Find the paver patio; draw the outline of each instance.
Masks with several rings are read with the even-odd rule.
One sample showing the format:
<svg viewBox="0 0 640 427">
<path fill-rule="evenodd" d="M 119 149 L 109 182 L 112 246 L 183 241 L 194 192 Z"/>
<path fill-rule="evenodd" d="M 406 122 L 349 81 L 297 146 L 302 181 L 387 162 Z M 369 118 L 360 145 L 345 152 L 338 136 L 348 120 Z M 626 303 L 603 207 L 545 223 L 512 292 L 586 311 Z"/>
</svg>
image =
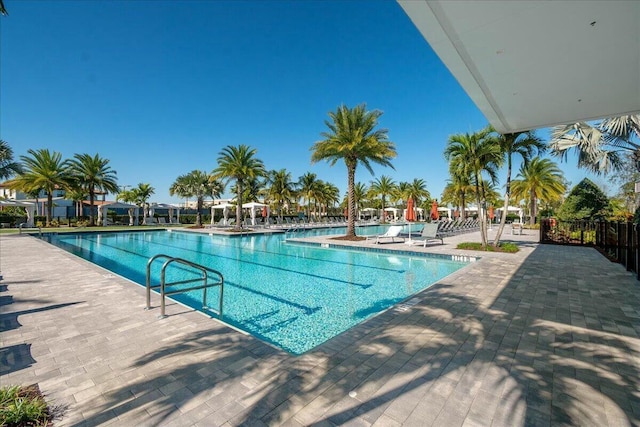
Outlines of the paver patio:
<svg viewBox="0 0 640 427">
<path fill-rule="evenodd" d="M 54 404 L 66 406 L 64 416 L 55 426 L 127 426 L 310 425 L 397 426 L 640 425 L 640 284 L 633 275 L 590 248 L 537 245 L 534 232 L 527 236 L 503 236 L 522 243 L 519 254 L 481 254 L 481 259 L 406 301 L 301 356 L 293 356 L 178 304 L 168 304 L 168 319 L 157 320 L 158 309 L 145 311 L 144 289 L 31 236 L 0 235 L 0 327 L 0 384 L 37 384 Z M 453 247 L 454 239 L 445 239 L 446 245 L 437 244 L 415 250 L 470 255 Z M 384 248 L 408 250 L 407 244 L 384 244 Z"/>
</svg>

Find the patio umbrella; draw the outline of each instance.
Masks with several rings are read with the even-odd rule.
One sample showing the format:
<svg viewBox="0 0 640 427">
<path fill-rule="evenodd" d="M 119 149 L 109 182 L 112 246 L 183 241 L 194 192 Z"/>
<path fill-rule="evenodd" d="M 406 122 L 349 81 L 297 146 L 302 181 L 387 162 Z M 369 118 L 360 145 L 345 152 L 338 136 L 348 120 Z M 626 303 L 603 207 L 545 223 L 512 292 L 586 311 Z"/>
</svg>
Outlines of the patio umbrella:
<svg viewBox="0 0 640 427">
<path fill-rule="evenodd" d="M 267 205 L 263 206 L 262 211 L 262 217 L 265 218 L 266 218 L 268 214 L 267 210 L 267 206 L 265 206 Z"/>
<path fill-rule="evenodd" d="M 489 210 L 489 214 L 488 214 L 491 221 L 493 221 L 493 220 L 495 216 L 494 211 L 494 207 L 492 206 L 490 206 Z"/>
<path fill-rule="evenodd" d="M 439 216 L 437 200 L 434 199 L 432 203 L 431 212 L 431 219 L 436 220 L 440 217 Z"/>
<path fill-rule="evenodd" d="M 414 202 L 412 198 L 408 198 L 407 205 L 406 220 L 412 222 L 410 221 L 415 221 L 416 219 L 415 215 Z"/>
<path fill-rule="evenodd" d="M 406 242 L 407 244 L 411 244 L 413 243 L 411 239 L 411 222 L 416 220 L 414 208 L 414 202 L 412 198 L 410 197 L 407 202 L 407 207 L 405 219 L 409 222 L 409 236 L 407 241 Z"/>
</svg>

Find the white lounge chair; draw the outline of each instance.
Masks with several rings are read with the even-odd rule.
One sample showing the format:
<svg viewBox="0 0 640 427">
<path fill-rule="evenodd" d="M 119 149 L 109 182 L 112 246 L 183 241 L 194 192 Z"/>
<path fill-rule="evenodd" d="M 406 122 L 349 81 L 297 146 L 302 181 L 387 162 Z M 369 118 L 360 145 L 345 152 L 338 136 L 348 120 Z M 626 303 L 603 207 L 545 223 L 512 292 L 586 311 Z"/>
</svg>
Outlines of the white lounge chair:
<svg viewBox="0 0 640 427">
<path fill-rule="evenodd" d="M 405 239 L 404 237 L 400 235 L 403 229 L 403 226 L 391 226 L 387 231 L 387 232 L 381 235 L 373 236 L 370 237 L 376 239 L 375 243 L 378 244 L 380 243 L 381 239 L 388 238 L 390 238 L 392 242 L 395 242 L 395 238 L 402 239 L 403 242 Z"/>
</svg>

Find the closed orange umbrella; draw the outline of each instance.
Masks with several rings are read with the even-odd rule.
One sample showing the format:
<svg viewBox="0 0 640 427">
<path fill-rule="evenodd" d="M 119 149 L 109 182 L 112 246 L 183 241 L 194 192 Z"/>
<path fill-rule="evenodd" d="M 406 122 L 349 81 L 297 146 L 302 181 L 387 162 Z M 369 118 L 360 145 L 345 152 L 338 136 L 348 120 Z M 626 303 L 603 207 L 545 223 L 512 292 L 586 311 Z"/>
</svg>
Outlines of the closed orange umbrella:
<svg viewBox="0 0 640 427">
<path fill-rule="evenodd" d="M 434 221 L 435 220 L 439 219 L 439 215 L 438 208 L 437 200 L 434 199 L 432 203 L 431 212 L 431 217 Z"/>
<path fill-rule="evenodd" d="M 414 202 L 412 198 L 410 197 L 407 202 L 407 210 L 405 219 L 408 221 L 415 221 L 416 219 L 414 207 Z"/>
<path fill-rule="evenodd" d="M 489 217 L 492 222 L 494 218 L 495 217 L 494 213 L 494 209 L 493 206 L 490 206 L 489 211 Z"/>
<path fill-rule="evenodd" d="M 265 206 L 263 206 L 262 213 L 262 217 L 267 217 L 268 212 L 267 211 L 267 207 Z"/>
</svg>

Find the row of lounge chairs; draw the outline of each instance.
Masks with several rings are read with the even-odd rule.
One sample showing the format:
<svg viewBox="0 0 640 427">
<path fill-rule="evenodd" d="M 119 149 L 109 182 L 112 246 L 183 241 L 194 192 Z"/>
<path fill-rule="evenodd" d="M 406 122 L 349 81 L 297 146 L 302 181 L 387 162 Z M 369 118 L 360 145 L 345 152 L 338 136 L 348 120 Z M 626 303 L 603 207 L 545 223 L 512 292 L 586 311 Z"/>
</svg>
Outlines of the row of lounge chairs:
<svg viewBox="0 0 640 427">
<path fill-rule="evenodd" d="M 438 234 L 444 237 L 466 233 L 480 230 L 480 224 L 479 220 L 468 218 L 470 219 L 459 219 L 452 221 L 441 221 L 437 223 L 439 225 L 438 230 Z"/>
<path fill-rule="evenodd" d="M 389 228 L 386 233 L 379 235 L 369 236 L 367 240 L 375 240 L 376 245 L 377 244 L 389 239 L 394 243 L 396 239 L 404 241 L 407 237 L 414 241 L 422 241 L 424 248 L 429 241 L 439 240 L 443 244 L 443 239 L 455 235 L 476 231 L 480 230 L 480 224 L 478 220 L 471 219 L 461 220 L 434 222 L 425 224 L 420 232 L 410 235 L 404 232 L 404 226 L 394 225 Z"/>
</svg>

